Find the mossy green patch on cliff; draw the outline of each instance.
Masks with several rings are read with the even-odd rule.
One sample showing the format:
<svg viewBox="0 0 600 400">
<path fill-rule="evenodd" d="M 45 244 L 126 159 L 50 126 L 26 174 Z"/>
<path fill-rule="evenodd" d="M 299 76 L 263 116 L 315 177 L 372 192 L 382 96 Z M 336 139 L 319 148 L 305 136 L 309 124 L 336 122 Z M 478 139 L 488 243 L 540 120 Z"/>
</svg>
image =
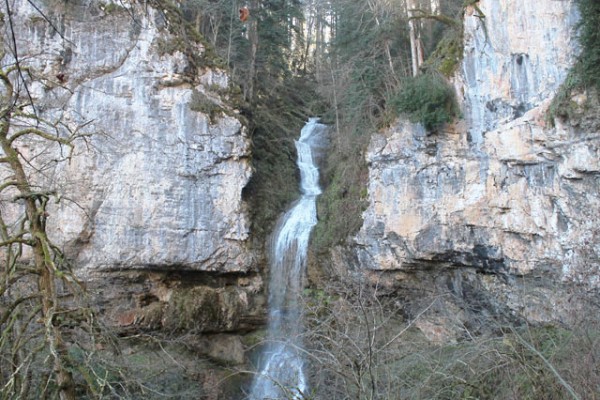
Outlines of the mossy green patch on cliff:
<svg viewBox="0 0 600 400">
<path fill-rule="evenodd" d="M 198 91 L 199 90 L 193 90 L 189 106 L 192 111 L 196 111 L 208 115 L 211 123 L 215 123 L 218 119 L 224 112 L 223 108 L 213 100 L 209 98 L 206 94 Z"/>
<path fill-rule="evenodd" d="M 213 47 L 198 31 L 193 25 L 185 19 L 179 5 L 169 0 L 152 0 L 151 5 L 161 12 L 169 32 L 174 37 L 165 39 L 159 39 L 156 44 L 158 46 L 159 54 L 171 53 L 175 51 L 180 51 L 185 54 L 192 68 L 190 73 L 194 78 L 196 73 L 195 68 L 210 67 L 222 68 L 226 67 L 225 61 L 220 58 Z M 198 44 L 203 50 L 199 51 Z"/>
<path fill-rule="evenodd" d="M 454 27 L 447 32 L 437 45 L 435 50 L 425 62 L 425 66 L 436 70 L 446 77 L 449 78 L 454 75 L 463 57 L 463 36 L 462 25 L 459 27 Z"/>
<path fill-rule="evenodd" d="M 235 309 L 235 299 L 231 298 L 231 294 L 223 290 L 214 289 L 207 287 L 192 287 L 194 288 L 181 289 L 174 292 L 164 312 L 163 321 L 165 328 L 176 331 L 199 332 L 211 332 L 225 330 L 234 324 L 233 317 L 234 311 L 231 314 L 225 311 Z"/>
<path fill-rule="evenodd" d="M 448 78 L 452 77 L 458 68 L 463 57 L 464 43 L 464 17 L 463 15 L 466 7 L 471 6 L 470 2 L 465 2 L 454 17 L 434 14 L 427 17 L 442 23 L 441 35 L 436 41 L 435 48 L 427 58 L 424 63 L 421 69 L 429 71 L 436 71 Z M 480 19 L 484 18 L 479 9 Z"/>
<path fill-rule="evenodd" d="M 298 173 L 295 165 L 296 151 L 294 145 L 294 140 L 302 126 L 295 120 L 292 125 L 287 127 L 283 125 L 284 121 L 276 121 L 276 116 L 263 114 L 264 120 L 260 121 L 254 120 L 255 124 L 252 134 L 252 159 L 254 170 L 252 177 L 243 192 L 244 199 L 250 204 L 252 227 L 254 233 L 263 238 L 271 232 L 278 217 L 293 200 L 299 196 L 298 181 Z"/>
<path fill-rule="evenodd" d="M 555 118 L 560 118 L 568 120 L 577 125 L 591 113 L 595 111 L 593 106 L 584 107 L 574 102 L 573 97 L 587 91 L 587 97 L 595 97 L 589 104 L 594 105 L 600 101 L 600 29 L 600 3 L 596 0 L 578 0 L 581 19 L 578 25 L 579 31 L 578 36 L 581 44 L 582 50 L 577 62 L 571 70 L 555 96 L 548 110 L 547 119 L 552 124 Z"/>
<path fill-rule="evenodd" d="M 333 246 L 340 244 L 346 240 L 350 234 L 356 233 L 362 224 L 362 213 L 366 207 L 368 170 L 364 156 L 369 135 L 354 135 L 354 146 L 345 147 L 335 142 L 328 154 L 325 167 L 322 172 L 322 178 L 325 190 L 317 200 L 317 207 L 318 223 L 315 227 L 311 239 L 311 244 L 318 253 L 323 253 Z"/>
</svg>

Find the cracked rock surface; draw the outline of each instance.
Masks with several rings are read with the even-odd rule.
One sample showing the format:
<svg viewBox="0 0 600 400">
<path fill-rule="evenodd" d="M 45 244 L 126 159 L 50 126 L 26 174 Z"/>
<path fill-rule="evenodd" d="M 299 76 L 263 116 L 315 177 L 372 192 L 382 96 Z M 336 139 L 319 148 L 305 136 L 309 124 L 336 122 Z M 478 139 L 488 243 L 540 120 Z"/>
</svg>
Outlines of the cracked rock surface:
<svg viewBox="0 0 600 400">
<path fill-rule="evenodd" d="M 249 222 L 241 192 L 252 174 L 249 159 L 250 145 L 246 129 L 217 93 L 204 96 L 224 110 L 212 118 L 191 108 L 193 92 L 226 92 L 229 82 L 225 73 L 209 69 L 195 69 L 182 52 L 162 53 L 160 44 L 172 39 L 165 28 L 166 22 L 161 13 L 125 2 L 109 9 L 98 2 L 68 2 L 43 9 L 55 27 L 50 26 L 27 1 L 17 1 L 14 6 L 17 43 L 22 60 L 29 60 L 43 79 L 30 84 L 31 95 L 45 118 L 56 119 L 60 116 L 63 122 L 90 136 L 77 141 L 69 161 L 53 162 L 64 158 L 69 149 L 49 148 L 34 141 L 22 143 L 22 153 L 34 156 L 36 165 L 46 165 L 40 183 L 61 193 L 62 200 L 50 208 L 51 238 L 63 246 L 83 274 L 102 269 L 180 269 L 216 272 L 243 272 L 255 268 L 255 257 L 248 248 Z M 202 58 L 204 50 L 200 44 L 195 50 Z"/>
<path fill-rule="evenodd" d="M 364 223 L 351 248 L 350 254 L 338 257 L 365 270 L 388 274 L 399 273 L 397 280 L 409 279 L 406 274 L 418 275 L 421 286 L 429 279 L 432 288 L 461 297 L 465 293 L 455 292 L 457 277 L 496 299 L 491 302 L 538 321 L 567 318 L 572 293 L 561 289 L 562 283 L 573 283 L 589 289 L 599 286 L 600 216 L 600 149 L 597 132 L 558 123 L 554 128 L 546 125 L 545 112 L 554 93 L 565 78 L 577 52 L 574 29 L 577 18 L 574 2 L 545 0 L 531 3 L 514 0 L 483 0 L 465 14 L 465 46 L 462 67 L 454 81 L 463 107 L 463 119 L 456 124 L 434 134 L 428 133 L 420 126 L 401 121 L 386 131 L 373 136 L 366 156 L 369 167 L 368 206 L 363 215 Z M 486 18 L 476 15 L 481 10 Z"/>
</svg>

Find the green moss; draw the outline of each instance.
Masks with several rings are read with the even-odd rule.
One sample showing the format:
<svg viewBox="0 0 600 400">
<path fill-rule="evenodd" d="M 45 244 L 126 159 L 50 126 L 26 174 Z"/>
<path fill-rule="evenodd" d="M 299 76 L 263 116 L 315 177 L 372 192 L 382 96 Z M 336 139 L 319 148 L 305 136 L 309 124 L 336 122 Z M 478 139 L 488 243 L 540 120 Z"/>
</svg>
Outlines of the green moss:
<svg viewBox="0 0 600 400">
<path fill-rule="evenodd" d="M 218 119 L 224 113 L 224 109 L 213 100 L 211 99 L 205 94 L 196 90 L 193 90 L 189 106 L 192 111 L 200 112 L 204 114 L 209 116 L 211 123 L 215 123 Z"/>
<path fill-rule="evenodd" d="M 214 328 L 215 326 L 219 326 L 225 322 L 221 309 L 221 305 L 223 301 L 217 291 L 206 287 L 196 287 L 198 288 L 181 289 L 174 292 L 170 300 L 164 315 L 164 324 L 167 329 L 190 332 L 191 331 L 204 331 L 206 327 Z"/>
<path fill-rule="evenodd" d="M 576 90 L 582 86 L 580 72 L 577 64 L 569 73 L 569 74 L 561 86 L 550 104 L 547 115 L 547 119 L 549 123 L 553 124 L 555 118 L 568 119 L 572 119 L 575 114 L 576 106 L 571 99 L 574 92 Z"/>
<path fill-rule="evenodd" d="M 348 236 L 356 233 L 362 224 L 362 213 L 367 205 L 366 197 L 367 193 L 366 187 L 368 175 L 368 169 L 364 159 L 364 151 L 366 147 L 368 136 L 356 137 L 355 148 L 351 148 L 345 151 L 335 146 L 328 154 L 327 164 L 322 173 L 325 190 L 317 200 L 318 223 L 315 227 L 311 237 L 311 244 L 318 253 L 323 253 L 332 247 L 344 242 Z"/>
<path fill-rule="evenodd" d="M 437 45 L 435 50 L 427 60 L 425 63 L 425 67 L 435 69 L 447 78 L 453 76 L 462 60 L 463 54 L 463 38 L 462 27 L 449 29 L 448 31 L 442 39 Z"/>
<path fill-rule="evenodd" d="M 162 54 L 171 53 L 178 50 L 184 53 L 187 57 L 191 67 L 190 72 L 195 77 L 197 68 L 207 67 L 226 68 L 226 63 L 217 54 L 215 50 L 209 43 L 196 29 L 190 22 L 186 21 L 178 4 L 170 0 L 153 0 L 151 4 L 157 9 L 161 11 L 167 23 L 168 30 L 175 38 L 158 41 L 159 50 Z M 200 44 L 204 51 L 200 53 L 197 51 Z"/>
<path fill-rule="evenodd" d="M 257 330 L 252 332 L 241 337 L 242 343 L 246 348 L 253 348 L 259 345 L 264 342 L 267 336 L 266 330 Z"/>
<path fill-rule="evenodd" d="M 300 128 L 300 123 L 295 129 L 288 131 L 272 121 L 265 121 L 254 128 L 253 133 L 252 159 L 254 168 L 254 172 L 251 179 L 243 192 L 244 199 L 250 203 L 252 226 L 253 232 L 260 238 L 266 237 L 273 229 L 276 220 L 289 204 L 299 196 L 298 181 L 298 174 L 295 163 L 296 153 L 293 140 Z"/>
<path fill-rule="evenodd" d="M 575 126 L 592 111 L 592 107 L 582 108 L 571 100 L 578 93 L 588 92 L 588 96 L 596 97 L 590 104 L 597 104 L 600 99 L 600 31 L 597 27 L 600 23 L 600 3 L 596 0 L 578 0 L 581 18 L 579 25 L 579 39 L 582 46 L 582 50 L 578 60 L 571 70 L 555 96 L 548 110 L 547 121 L 552 125 L 555 118 L 570 120 Z"/>
</svg>

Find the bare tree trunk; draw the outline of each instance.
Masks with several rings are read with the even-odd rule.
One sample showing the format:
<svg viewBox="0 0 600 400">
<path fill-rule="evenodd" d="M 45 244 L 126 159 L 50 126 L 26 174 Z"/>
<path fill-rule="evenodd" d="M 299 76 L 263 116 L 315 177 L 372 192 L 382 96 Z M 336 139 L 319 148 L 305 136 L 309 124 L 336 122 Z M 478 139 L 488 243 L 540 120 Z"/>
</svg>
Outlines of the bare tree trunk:
<svg viewBox="0 0 600 400">
<path fill-rule="evenodd" d="M 311 12 L 306 22 L 305 30 L 306 32 L 305 44 L 304 49 L 304 53 L 302 57 L 303 68 L 303 72 L 306 73 L 307 69 L 310 51 L 313 39 L 313 33 L 315 21 L 315 15 Z"/>
<path fill-rule="evenodd" d="M 396 76 L 394 68 L 393 61 L 391 54 L 389 38 L 384 41 L 384 49 L 391 74 L 395 77 Z M 368 4 L 375 18 L 376 25 L 379 27 L 381 26 L 379 15 L 379 10 L 377 6 L 373 0 L 368 0 Z"/>
<path fill-rule="evenodd" d="M 3 81 L 7 94 L 2 102 L 3 110 L 0 125 L 0 142 L 4 155 L 3 161 L 7 163 L 14 174 L 13 179 L 21 197 L 24 201 L 31 239 L 31 246 L 34 258 L 35 268 L 39 275 L 38 286 L 42 301 L 42 314 L 46 329 L 45 333 L 54 361 L 54 370 L 59 388 L 59 395 L 61 400 L 75 400 L 75 387 L 71 373 L 66 367 L 63 359 L 67 349 L 62 338 L 60 327 L 55 325 L 54 315 L 56 311 L 56 299 L 55 272 L 56 268 L 50 254 L 50 244 L 46 234 L 44 221 L 45 203 L 38 205 L 39 199 L 39 194 L 34 193 L 19 158 L 19 154 L 12 146 L 9 136 L 13 101 L 12 96 L 13 90 L 8 81 Z"/>
<path fill-rule="evenodd" d="M 227 50 L 227 66 L 231 66 L 231 57 L 233 41 L 234 23 L 236 19 L 237 14 L 237 10 L 236 3 L 232 2 L 231 6 L 230 15 L 229 28 L 229 32 Z"/>
<path fill-rule="evenodd" d="M 417 77 L 420 65 L 419 61 L 423 56 L 419 57 L 420 51 L 417 49 L 421 46 L 418 45 L 417 27 L 416 22 L 412 17 L 414 16 L 414 0 L 408 0 L 406 4 L 407 4 L 407 13 L 409 20 L 408 22 L 409 26 L 409 34 L 411 53 L 412 69 L 412 73 L 413 77 Z"/>
<path fill-rule="evenodd" d="M 341 139 L 340 128 L 339 109 L 337 95 L 337 85 L 334 72 L 333 67 L 331 60 L 329 60 L 329 67 L 331 75 L 332 84 L 333 100 L 333 104 L 335 112 L 336 124 L 335 122 L 336 130 L 336 137 L 338 141 L 338 147 Z"/>
<path fill-rule="evenodd" d="M 257 16 L 259 5 L 257 0 L 253 0 L 251 3 L 251 9 L 254 14 L 248 24 L 248 36 L 250 43 L 250 48 L 248 78 L 246 89 L 246 99 L 251 102 L 254 96 L 254 91 L 256 76 L 256 70 L 257 54 L 259 42 L 258 31 L 258 21 Z"/>
</svg>

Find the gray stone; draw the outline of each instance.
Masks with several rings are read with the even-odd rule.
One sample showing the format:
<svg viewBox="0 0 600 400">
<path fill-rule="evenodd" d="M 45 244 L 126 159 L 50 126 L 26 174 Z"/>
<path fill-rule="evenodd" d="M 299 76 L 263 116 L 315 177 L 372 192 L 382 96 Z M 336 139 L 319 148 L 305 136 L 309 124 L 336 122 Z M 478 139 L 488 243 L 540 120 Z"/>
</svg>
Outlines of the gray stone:
<svg viewBox="0 0 600 400">
<path fill-rule="evenodd" d="M 77 142 L 68 161 L 47 164 L 52 160 L 64 159 L 68 149 L 49 146 L 39 141 L 24 141 L 20 143 L 22 153 L 30 156 L 35 167 L 45 165 L 44 175 L 31 174 L 38 184 L 58 192 L 63 200 L 49 208 L 49 232 L 52 239 L 65 249 L 83 277 L 99 269 L 179 269 L 225 272 L 249 271 L 256 268 L 256 257 L 248 247 L 249 219 L 241 192 L 251 176 L 250 143 L 246 129 L 217 93 L 209 93 L 212 87 L 228 88 L 228 77 L 222 70 L 193 70 L 184 53 L 161 54 L 159 43 L 171 39 L 159 13 L 150 8 L 127 2 L 118 3 L 117 9 L 106 13 L 99 2 L 53 4 L 44 10 L 60 29 L 60 35 L 46 23 L 27 1 L 17 1 L 13 10 L 20 56 L 32 65 L 43 80 L 31 84 L 30 91 L 43 117 L 54 120 L 61 115 L 64 123 L 91 136 Z M 212 120 L 207 116 L 190 108 L 193 90 L 203 92 L 225 111 Z M 205 50 L 198 44 L 197 51 L 201 58 Z"/>
<path fill-rule="evenodd" d="M 448 274 L 450 268 L 469 269 L 479 272 L 478 297 L 490 296 L 495 299 L 484 302 L 492 307 L 502 305 L 532 321 L 566 320 L 569 313 L 566 304 L 570 294 L 567 284 L 582 285 L 586 290 L 600 288 L 600 195 L 598 191 L 600 150 L 596 133 L 558 123 L 556 127 L 546 126 L 545 113 L 549 102 L 573 63 L 577 52 L 574 30 L 576 15 L 574 1 L 542 0 L 534 3 L 515 0 L 483 0 L 478 3 L 486 18 L 478 18 L 473 7 L 465 17 L 465 54 L 462 71 L 455 80 L 455 86 L 462 95 L 464 119 L 439 134 L 427 136 L 422 134 L 422 127 L 401 121 L 386 131 L 374 135 L 366 156 L 369 165 L 368 206 L 363 215 L 364 223 L 349 251 L 355 254 L 342 259 L 348 262 L 359 259 L 357 267 L 386 274 L 435 269 L 435 275 Z M 529 292 L 512 280 L 517 275 L 537 289 Z M 430 286 L 444 294 L 444 284 Z M 420 280 L 435 279 L 419 273 Z M 437 328 L 439 320 L 426 323 Z M 439 336 L 444 337 L 446 330 L 440 330 Z"/>
</svg>

